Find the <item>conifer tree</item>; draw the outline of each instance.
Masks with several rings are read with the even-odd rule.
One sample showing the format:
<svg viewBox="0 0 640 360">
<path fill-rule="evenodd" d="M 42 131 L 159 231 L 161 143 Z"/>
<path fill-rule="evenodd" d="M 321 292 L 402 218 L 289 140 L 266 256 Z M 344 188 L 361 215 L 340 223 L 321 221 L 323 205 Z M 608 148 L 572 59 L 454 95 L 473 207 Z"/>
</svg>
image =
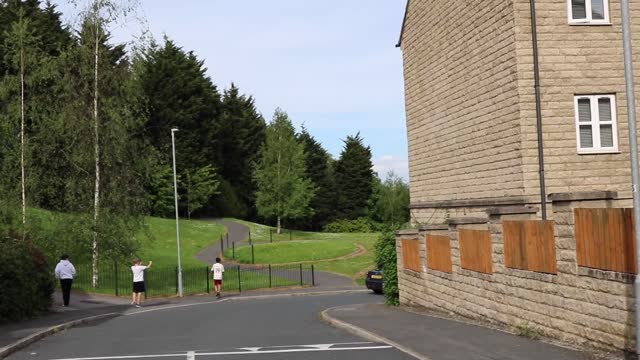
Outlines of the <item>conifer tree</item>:
<svg viewBox="0 0 640 360">
<path fill-rule="evenodd" d="M 314 137 L 303 127 L 301 132 L 298 137 L 298 141 L 303 145 L 305 154 L 305 176 L 314 184 L 316 191 L 310 202 L 310 206 L 313 210 L 313 215 L 308 219 L 307 226 L 314 230 L 321 229 L 326 223 L 330 222 L 333 215 L 335 202 L 332 164 L 333 160 L 330 155 Z"/>
<path fill-rule="evenodd" d="M 373 190 L 373 166 L 371 158 L 372 156 L 370 148 L 364 145 L 363 140 L 358 133 L 354 136 L 348 136 L 344 142 L 344 146 L 339 158 L 336 163 L 335 173 L 336 191 L 336 211 L 339 218 L 346 219 L 355 219 L 359 217 L 366 216 L 367 210 L 367 204 Z"/>
<path fill-rule="evenodd" d="M 255 195 L 256 187 L 253 177 L 255 166 L 259 158 L 259 152 L 255 149 L 260 149 L 264 143 L 266 125 L 262 116 L 258 113 L 252 97 L 240 94 L 239 90 L 233 83 L 230 88 L 224 91 L 219 131 L 217 135 L 218 151 L 216 158 L 220 168 L 220 174 L 228 183 L 231 191 L 235 192 L 232 197 L 228 194 L 221 195 L 227 198 L 237 198 L 241 208 L 229 206 L 228 201 L 220 201 L 218 206 L 224 206 L 223 211 L 228 212 L 224 215 L 252 218 L 255 214 Z"/>
</svg>

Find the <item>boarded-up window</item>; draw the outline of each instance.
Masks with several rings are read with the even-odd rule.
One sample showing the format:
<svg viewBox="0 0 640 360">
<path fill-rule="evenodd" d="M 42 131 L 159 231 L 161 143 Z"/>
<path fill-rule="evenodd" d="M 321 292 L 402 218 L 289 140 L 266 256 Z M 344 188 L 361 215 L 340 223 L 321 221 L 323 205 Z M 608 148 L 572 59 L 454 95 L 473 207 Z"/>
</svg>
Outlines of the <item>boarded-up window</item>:
<svg viewBox="0 0 640 360">
<path fill-rule="evenodd" d="M 416 239 L 403 239 L 402 242 L 402 252 L 404 265 L 404 269 L 407 269 L 419 272 L 421 271 L 419 251 L 419 241 Z"/>
<path fill-rule="evenodd" d="M 429 268 L 435 270 L 443 272 L 452 273 L 452 264 L 450 240 L 448 236 L 432 235 L 427 235 L 427 263 Z"/>
<path fill-rule="evenodd" d="M 577 258 L 578 265 L 591 268 L 630 273 L 637 273 L 635 257 L 636 250 L 634 238 L 633 209 L 611 208 L 609 209 L 574 209 Z"/>
<path fill-rule="evenodd" d="M 505 265 L 510 268 L 554 274 L 557 273 L 556 254 L 554 235 L 554 225 L 553 221 L 549 221 L 529 220 L 530 221 L 503 221 L 503 227 L 504 243 Z"/>
<path fill-rule="evenodd" d="M 492 246 L 490 232 L 487 230 L 480 230 L 460 229 L 459 234 L 461 268 L 489 274 L 493 273 L 492 266 Z"/>
</svg>

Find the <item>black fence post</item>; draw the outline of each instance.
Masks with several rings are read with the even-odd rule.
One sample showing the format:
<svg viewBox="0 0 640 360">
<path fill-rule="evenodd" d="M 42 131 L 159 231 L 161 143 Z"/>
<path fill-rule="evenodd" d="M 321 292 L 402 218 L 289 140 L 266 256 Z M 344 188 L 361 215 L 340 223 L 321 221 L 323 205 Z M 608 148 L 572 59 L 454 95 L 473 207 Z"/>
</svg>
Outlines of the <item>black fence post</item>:
<svg viewBox="0 0 640 360">
<path fill-rule="evenodd" d="M 303 286 L 303 274 L 302 263 L 300 263 L 300 286 Z"/>
<path fill-rule="evenodd" d="M 206 281 L 206 285 L 207 293 L 210 293 L 209 273 L 209 269 L 207 265 L 205 268 L 205 270 L 206 278 L 205 276 Z"/>
<path fill-rule="evenodd" d="M 273 287 L 272 286 L 272 271 L 271 264 L 268 265 L 269 277 L 269 288 Z"/>
<path fill-rule="evenodd" d="M 178 294 L 179 290 L 179 275 L 178 268 L 176 265 L 175 270 L 175 281 L 176 279 L 175 286 L 176 289 L 175 293 Z"/>
<path fill-rule="evenodd" d="M 232 257 L 235 261 L 235 242 L 232 242 Z"/>
<path fill-rule="evenodd" d="M 252 240 L 251 239 L 251 233 L 249 230 L 248 235 L 249 242 L 251 245 Z"/>
<path fill-rule="evenodd" d="M 223 256 L 224 254 L 224 240 L 223 235 L 221 235 L 220 240 L 221 255 Z"/>
<path fill-rule="evenodd" d="M 312 286 L 315 286 L 315 279 L 314 268 L 314 264 L 311 264 L 311 272 L 312 282 Z"/>
<path fill-rule="evenodd" d="M 226 245 L 228 249 L 229 246 L 229 233 L 226 233 Z"/>
<path fill-rule="evenodd" d="M 114 262 L 114 266 L 115 284 L 115 295 L 117 296 L 119 295 L 118 288 L 118 271 L 117 262 Z"/>
<path fill-rule="evenodd" d="M 270 242 L 272 243 L 273 242 L 272 229 L 269 229 L 270 233 Z"/>
<path fill-rule="evenodd" d="M 255 264 L 255 258 L 254 249 L 254 245 L 251 245 L 251 250 L 252 264 Z"/>
<path fill-rule="evenodd" d="M 290 242 L 292 239 L 292 230 L 289 230 L 290 238 Z"/>
<path fill-rule="evenodd" d="M 241 282 L 241 272 L 240 265 L 237 266 L 238 283 L 238 289 L 240 293 L 242 291 Z"/>
</svg>

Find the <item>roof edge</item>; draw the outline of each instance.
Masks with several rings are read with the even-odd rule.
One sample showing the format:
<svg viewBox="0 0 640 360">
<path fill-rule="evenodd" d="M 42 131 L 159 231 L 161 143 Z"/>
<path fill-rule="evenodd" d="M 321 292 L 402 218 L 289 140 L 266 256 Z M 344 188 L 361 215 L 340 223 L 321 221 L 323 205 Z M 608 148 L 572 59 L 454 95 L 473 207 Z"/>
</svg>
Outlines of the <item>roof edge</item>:
<svg viewBox="0 0 640 360">
<path fill-rule="evenodd" d="M 402 42 L 402 38 L 403 36 L 408 13 L 410 0 L 407 0 L 406 3 L 403 19 L 399 36 L 397 44 L 396 43 L 395 47 L 401 47 Z"/>
</svg>

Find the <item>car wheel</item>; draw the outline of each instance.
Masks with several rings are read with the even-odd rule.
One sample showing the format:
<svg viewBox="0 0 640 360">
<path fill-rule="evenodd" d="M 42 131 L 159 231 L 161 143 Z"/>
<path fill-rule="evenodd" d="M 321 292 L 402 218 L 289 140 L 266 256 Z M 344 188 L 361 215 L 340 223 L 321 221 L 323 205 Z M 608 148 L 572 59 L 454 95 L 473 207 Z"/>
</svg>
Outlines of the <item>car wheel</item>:
<svg viewBox="0 0 640 360">
<path fill-rule="evenodd" d="M 377 290 L 372 290 L 375 291 L 373 292 L 377 294 L 381 294 L 384 292 L 381 290 L 375 289 Z"/>
</svg>

